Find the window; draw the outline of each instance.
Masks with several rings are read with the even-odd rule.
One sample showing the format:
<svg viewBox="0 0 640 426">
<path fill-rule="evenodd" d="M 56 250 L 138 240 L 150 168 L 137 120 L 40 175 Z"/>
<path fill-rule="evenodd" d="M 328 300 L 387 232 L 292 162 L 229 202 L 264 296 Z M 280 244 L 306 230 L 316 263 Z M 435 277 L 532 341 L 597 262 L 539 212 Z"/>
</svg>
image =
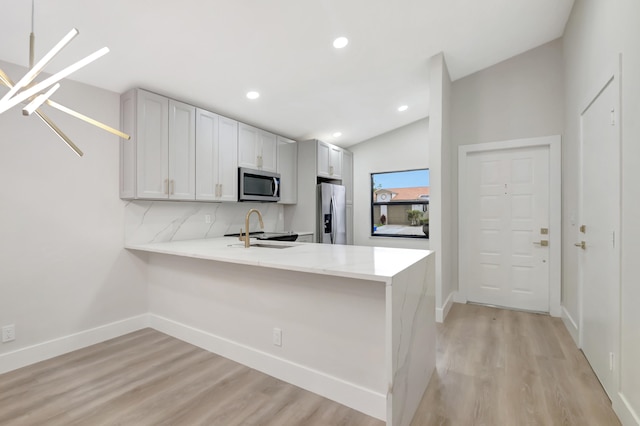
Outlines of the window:
<svg viewBox="0 0 640 426">
<path fill-rule="evenodd" d="M 418 169 L 413 170 L 377 173 L 371 173 L 372 200 L 371 217 L 371 236 L 417 238 L 428 238 L 429 208 L 429 169 Z"/>
</svg>

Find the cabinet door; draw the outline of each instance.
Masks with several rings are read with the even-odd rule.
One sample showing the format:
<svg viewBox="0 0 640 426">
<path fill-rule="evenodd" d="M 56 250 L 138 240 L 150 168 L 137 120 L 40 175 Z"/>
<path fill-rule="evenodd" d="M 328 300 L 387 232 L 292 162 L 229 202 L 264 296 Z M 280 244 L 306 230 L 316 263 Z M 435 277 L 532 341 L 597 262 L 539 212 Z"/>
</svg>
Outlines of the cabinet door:
<svg viewBox="0 0 640 426">
<path fill-rule="evenodd" d="M 217 163 L 218 169 L 218 200 L 236 202 L 238 197 L 238 122 L 234 120 L 224 117 L 219 117 L 218 136 L 218 159 Z"/>
<path fill-rule="evenodd" d="M 217 172 L 217 158 L 219 119 L 218 115 L 202 109 L 196 109 L 196 200 L 209 201 L 215 201 L 218 193 Z"/>
<path fill-rule="evenodd" d="M 168 168 L 168 116 L 169 102 L 167 98 L 138 89 L 137 98 L 136 165 L 136 192 L 137 198 L 160 199 L 168 198 L 169 175 Z"/>
<path fill-rule="evenodd" d="M 239 124 L 238 147 L 238 167 L 246 167 L 254 169 L 258 169 L 258 164 L 260 136 L 260 130 L 254 127 L 241 123 Z"/>
<path fill-rule="evenodd" d="M 331 178 L 340 179 L 342 178 L 342 160 L 343 162 L 342 155 L 343 151 L 340 147 L 332 146 L 330 148 L 330 155 L 329 174 Z"/>
<path fill-rule="evenodd" d="M 278 156 L 277 151 L 278 147 L 277 138 L 275 134 L 260 130 L 259 156 L 260 156 L 258 164 L 262 170 L 273 172 L 277 172 L 277 166 Z"/>
<path fill-rule="evenodd" d="M 330 146 L 324 142 L 318 141 L 317 144 L 317 176 L 326 177 L 331 177 L 330 172 Z"/>
<path fill-rule="evenodd" d="M 353 204 L 353 154 L 349 151 L 344 150 L 342 154 L 342 183 L 345 187 L 346 191 L 346 204 L 349 205 Z"/>
<path fill-rule="evenodd" d="M 297 204 L 297 145 L 294 141 L 278 136 L 278 172 L 281 177 L 280 195 L 281 197 L 279 203 L 284 204 Z"/>
<path fill-rule="evenodd" d="M 196 108 L 190 105 L 172 100 L 169 100 L 169 199 L 178 200 L 195 200 L 195 112 Z"/>
</svg>

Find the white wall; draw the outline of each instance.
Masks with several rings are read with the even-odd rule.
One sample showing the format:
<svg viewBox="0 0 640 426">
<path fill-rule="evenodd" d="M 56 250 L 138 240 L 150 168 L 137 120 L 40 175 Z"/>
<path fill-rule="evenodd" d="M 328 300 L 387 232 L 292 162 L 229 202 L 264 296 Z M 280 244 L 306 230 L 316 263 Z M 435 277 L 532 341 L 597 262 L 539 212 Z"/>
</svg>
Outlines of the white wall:
<svg viewBox="0 0 640 426">
<path fill-rule="evenodd" d="M 146 265 L 136 256 L 123 249 L 124 203 L 118 198 L 118 138 L 103 131 L 45 107 L 46 112 L 86 154 L 80 159 L 35 116 L 23 117 L 18 107 L 0 115 L 0 181 L 2 181 L 0 219 L 0 325 L 16 324 L 16 341 L 0 345 L 0 372 L 3 368 L 3 355 L 27 347 L 142 314 L 147 313 Z M 65 80 L 53 99 L 103 122 L 117 126 L 119 119 L 119 95 L 93 87 Z M 0 61 L 0 67 L 16 81 L 25 73 L 27 69 Z"/>
<path fill-rule="evenodd" d="M 428 144 L 429 122 L 426 118 L 360 143 L 349 148 L 354 154 L 353 176 L 354 184 L 354 245 L 429 249 L 429 241 L 422 239 L 379 237 L 372 237 L 370 232 L 371 220 L 371 187 L 370 174 L 372 173 L 425 168 L 429 168 L 429 149 Z"/>
<path fill-rule="evenodd" d="M 578 231 L 571 223 L 570 216 L 578 216 L 579 162 L 579 115 L 588 99 L 595 96 L 594 90 L 602 86 L 607 75 L 617 66 L 620 52 L 622 53 L 622 110 L 621 114 L 622 132 L 622 226 L 621 247 L 622 261 L 621 306 L 621 349 L 619 367 L 619 393 L 612 396 L 612 403 L 624 425 L 640 424 L 640 309 L 640 288 L 638 284 L 640 247 L 637 242 L 640 238 L 640 203 L 638 195 L 640 191 L 640 122 L 638 118 L 640 114 L 640 3 L 634 0 L 607 2 L 576 0 L 564 36 L 566 98 L 565 103 L 565 137 L 563 143 L 563 226 L 565 246 L 563 254 L 563 302 L 569 314 L 577 321 L 579 313 L 578 265 L 577 253 L 571 243 L 577 239 Z"/>
<path fill-rule="evenodd" d="M 453 150 L 450 163 L 452 200 L 452 215 L 456 221 L 452 234 L 452 273 L 454 290 L 458 288 L 458 230 L 457 226 L 458 214 L 458 146 L 472 144 L 562 134 L 563 130 L 563 52 L 561 39 L 557 39 L 454 82 L 452 86 L 452 116 L 451 135 Z"/>
<path fill-rule="evenodd" d="M 436 266 L 435 270 L 436 288 L 436 320 L 442 322 L 445 318 L 452 303 L 452 293 L 457 287 L 457 283 L 453 282 L 453 250 L 455 246 L 453 239 L 453 228 L 458 225 L 452 210 L 452 174 L 450 165 L 452 153 L 451 138 L 451 80 L 443 53 L 441 53 L 429 59 L 430 98 L 429 103 L 430 118 L 429 135 L 429 150 L 431 157 L 430 225 L 431 249 L 436 252 Z"/>
</svg>

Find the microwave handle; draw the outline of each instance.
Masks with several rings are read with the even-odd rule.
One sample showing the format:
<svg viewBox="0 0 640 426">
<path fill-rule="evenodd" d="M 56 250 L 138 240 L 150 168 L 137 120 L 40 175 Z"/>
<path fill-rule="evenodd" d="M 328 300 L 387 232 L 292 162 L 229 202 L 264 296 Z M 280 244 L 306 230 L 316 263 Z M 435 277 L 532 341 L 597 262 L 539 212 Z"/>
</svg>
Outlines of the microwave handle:
<svg viewBox="0 0 640 426">
<path fill-rule="evenodd" d="M 273 183 L 272 187 L 273 191 L 273 196 L 277 196 L 279 188 L 279 185 L 278 178 L 274 177 L 273 179 Z"/>
</svg>

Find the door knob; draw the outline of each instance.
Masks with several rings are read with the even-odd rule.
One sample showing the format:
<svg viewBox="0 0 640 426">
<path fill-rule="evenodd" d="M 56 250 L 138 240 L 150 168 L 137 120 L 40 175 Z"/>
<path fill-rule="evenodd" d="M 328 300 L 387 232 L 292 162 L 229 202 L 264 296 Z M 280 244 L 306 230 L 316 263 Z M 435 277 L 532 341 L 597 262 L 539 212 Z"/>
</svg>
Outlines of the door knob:
<svg viewBox="0 0 640 426">
<path fill-rule="evenodd" d="M 534 245 L 539 245 L 545 247 L 549 245 L 549 241 L 547 240 L 542 240 L 538 242 L 533 242 Z"/>
<path fill-rule="evenodd" d="M 582 241 L 578 243 L 573 244 L 577 247 L 579 247 L 584 250 L 585 248 L 586 250 L 586 242 L 584 241 Z"/>
</svg>

